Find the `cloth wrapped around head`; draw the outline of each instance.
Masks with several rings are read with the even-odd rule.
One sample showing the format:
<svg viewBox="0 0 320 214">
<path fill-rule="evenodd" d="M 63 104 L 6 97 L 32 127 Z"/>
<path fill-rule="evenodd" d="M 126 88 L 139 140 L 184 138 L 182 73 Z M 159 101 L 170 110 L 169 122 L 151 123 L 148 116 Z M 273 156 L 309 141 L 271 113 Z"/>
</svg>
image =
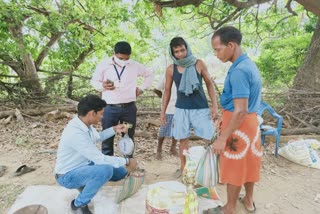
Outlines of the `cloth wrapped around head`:
<svg viewBox="0 0 320 214">
<path fill-rule="evenodd" d="M 171 47 L 169 47 L 169 53 L 175 65 L 181 66 L 185 68 L 185 70 L 182 74 L 182 76 L 178 90 L 188 96 L 194 92 L 194 91 L 199 89 L 200 85 L 199 79 L 198 79 L 196 71 L 196 66 L 197 58 L 193 56 L 192 52 L 188 44 L 185 42 L 186 43 L 187 55 L 185 58 L 179 60 L 175 58 L 172 52 Z"/>
</svg>

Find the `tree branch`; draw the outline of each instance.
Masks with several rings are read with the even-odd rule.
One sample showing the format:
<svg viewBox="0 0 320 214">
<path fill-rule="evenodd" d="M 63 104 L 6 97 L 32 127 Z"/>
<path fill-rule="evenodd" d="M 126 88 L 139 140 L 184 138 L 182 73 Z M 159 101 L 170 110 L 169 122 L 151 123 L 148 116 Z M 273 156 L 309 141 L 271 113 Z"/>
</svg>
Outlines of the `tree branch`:
<svg viewBox="0 0 320 214">
<path fill-rule="evenodd" d="M 55 74 L 59 76 L 69 76 L 70 74 L 70 72 L 62 72 L 48 71 L 40 69 L 40 70 L 37 71 L 39 72 L 51 74 Z M 90 80 L 91 78 L 92 77 L 80 75 L 74 74 L 72 74 L 72 76 L 77 77 L 83 79 Z M 59 79 L 61 79 L 60 77 Z"/>
<path fill-rule="evenodd" d="M 10 95 L 12 93 L 12 89 L 6 86 L 6 83 L 5 83 L 1 81 L 0 82 L 0 88 L 1 88 L 5 89 Z"/>
<path fill-rule="evenodd" d="M 94 32 L 96 29 L 95 28 L 83 22 L 79 19 L 73 19 L 75 20 L 71 20 L 66 23 L 66 26 L 70 24 L 77 23 L 81 26 L 82 24 L 84 27 L 84 29 L 89 30 L 87 31 Z"/>
<path fill-rule="evenodd" d="M 6 53 L 1 53 L 0 51 L 0 59 L 4 60 L 0 62 L 0 64 L 6 65 L 10 67 L 11 68 L 16 71 L 16 70 L 21 69 L 23 65 L 19 62 L 14 60 L 10 55 Z"/>
<path fill-rule="evenodd" d="M 77 59 L 74 60 L 71 66 L 71 70 L 70 68 L 69 71 L 66 72 L 71 72 L 71 73 L 79 67 L 83 62 L 87 56 L 91 53 L 94 48 L 93 44 L 91 42 L 89 46 L 89 47 L 80 54 Z"/>
<path fill-rule="evenodd" d="M 210 25 L 213 30 L 215 30 L 219 28 L 226 23 L 233 19 L 235 19 L 239 17 L 240 16 L 243 9 L 244 8 L 236 8 L 234 11 L 223 19 L 219 20 L 214 19 L 211 15 L 212 13 L 210 15 L 206 13 L 202 12 L 198 12 L 198 14 L 203 16 L 204 17 L 208 18 Z"/>
<path fill-rule="evenodd" d="M 62 76 L 69 76 L 70 78 L 70 75 L 74 77 L 76 77 L 84 79 L 90 79 L 90 77 L 79 75 L 77 75 L 73 74 L 73 71 L 77 69 L 83 62 L 88 55 L 94 50 L 94 47 L 92 43 L 90 43 L 90 46 L 79 55 L 77 59 L 75 59 L 71 65 L 69 70 L 62 72 L 47 71 L 39 69 L 38 72 L 42 72 L 51 74 L 55 74 L 58 76 L 53 76 L 49 77 L 50 79 L 50 81 L 54 81 L 58 80 L 62 78 Z"/>
<path fill-rule="evenodd" d="M 38 57 L 35 62 L 35 65 L 38 70 L 40 66 L 44 59 L 48 54 L 50 48 L 61 38 L 64 33 L 65 32 L 60 32 L 52 34 L 49 41 L 42 50 L 38 56 Z"/>
<path fill-rule="evenodd" d="M 87 11 L 80 1 L 78 0 L 77 1 L 77 2 L 84 11 L 87 12 Z"/>
<path fill-rule="evenodd" d="M 16 61 L 0 61 L 0 64 L 6 65 L 12 68 L 12 69 L 19 66 L 20 64 Z"/>
<path fill-rule="evenodd" d="M 46 16 L 49 16 L 51 12 L 46 10 L 45 8 L 39 8 L 31 6 L 27 6 L 25 7 L 36 12 L 42 14 Z"/>
<path fill-rule="evenodd" d="M 160 5 L 162 7 L 179 7 L 189 5 L 199 6 L 204 0 L 176 0 L 166 1 L 156 0 L 152 0 L 155 4 Z"/>
<path fill-rule="evenodd" d="M 292 0 L 288 0 L 287 4 L 286 4 L 285 8 L 287 8 L 288 12 L 294 15 L 295 16 L 299 15 L 294 11 L 292 10 L 291 6 Z"/>
<path fill-rule="evenodd" d="M 73 24 L 73 23 L 77 23 L 81 26 L 83 26 L 83 29 L 87 30 L 91 32 L 94 32 L 95 31 L 99 33 L 104 36 L 107 36 L 104 33 L 90 25 L 83 22 L 79 19 L 73 19 L 75 20 L 71 20 L 66 23 L 66 25 Z"/>
<path fill-rule="evenodd" d="M 39 70 L 40 66 L 44 59 L 48 54 L 49 51 L 52 46 L 63 36 L 64 32 L 60 32 L 56 33 L 53 33 L 51 36 L 49 41 L 43 48 L 35 62 L 35 63 L 37 70 Z M 78 19 L 73 20 L 69 21 L 64 25 L 68 26 L 69 24 L 78 23 L 84 26 L 83 28 L 91 32 L 96 31 L 104 35 L 102 32 L 87 24 Z"/>
<path fill-rule="evenodd" d="M 289 15 L 285 17 L 284 17 L 278 21 L 277 22 L 274 26 L 270 31 L 271 32 L 272 32 L 277 28 L 279 24 L 283 22 L 285 20 L 293 16 L 295 16 L 294 13 L 293 15 Z"/>
<path fill-rule="evenodd" d="M 0 74 L 0 77 L 13 78 L 19 78 L 19 76 L 9 75 Z"/>
<path fill-rule="evenodd" d="M 228 22 L 232 19 L 236 19 L 240 16 L 243 9 L 244 8 L 238 8 L 234 11 L 228 16 L 224 19 L 220 21 L 218 25 L 214 27 L 216 28 L 214 29 L 218 29 L 219 28 L 224 24 Z"/>
<path fill-rule="evenodd" d="M 249 0 L 245 2 L 240 2 L 237 0 L 225 0 L 225 1 L 234 6 L 238 8 L 248 8 L 255 5 L 260 4 L 261 4 L 272 1 L 273 0 Z"/>
</svg>

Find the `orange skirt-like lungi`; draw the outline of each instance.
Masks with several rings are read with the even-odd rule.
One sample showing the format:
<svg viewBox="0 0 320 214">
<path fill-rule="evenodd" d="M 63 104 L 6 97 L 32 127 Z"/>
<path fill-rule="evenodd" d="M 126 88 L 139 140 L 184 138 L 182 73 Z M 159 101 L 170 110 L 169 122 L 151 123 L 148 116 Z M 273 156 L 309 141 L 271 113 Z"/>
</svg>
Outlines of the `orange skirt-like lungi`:
<svg viewBox="0 0 320 214">
<path fill-rule="evenodd" d="M 229 184 L 237 186 L 241 186 L 245 183 L 250 182 L 255 182 L 259 181 L 260 177 L 261 160 L 262 154 L 260 129 L 256 113 L 251 113 L 246 115 L 241 125 L 232 134 L 228 139 L 226 145 L 225 150 L 220 156 L 220 182 Z M 226 128 L 228 124 L 232 114 L 232 112 L 224 110 L 223 113 L 221 127 L 221 133 Z"/>
</svg>

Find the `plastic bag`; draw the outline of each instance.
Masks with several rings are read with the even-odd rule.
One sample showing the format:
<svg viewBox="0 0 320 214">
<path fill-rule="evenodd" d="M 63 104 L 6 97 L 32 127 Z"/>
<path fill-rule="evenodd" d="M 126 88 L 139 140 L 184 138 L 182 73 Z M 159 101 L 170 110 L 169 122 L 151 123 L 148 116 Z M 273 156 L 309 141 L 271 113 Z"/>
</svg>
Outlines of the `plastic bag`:
<svg viewBox="0 0 320 214">
<path fill-rule="evenodd" d="M 125 134 L 122 138 L 121 137 L 118 143 L 118 148 L 120 153 L 126 156 L 132 154 L 134 150 L 134 144 L 132 140 L 128 135 L 129 134 Z"/>
<path fill-rule="evenodd" d="M 185 167 L 183 171 L 183 180 L 185 180 L 184 178 L 186 177 L 191 178 L 189 177 L 194 177 L 196 172 L 197 167 L 201 158 L 205 152 L 206 151 L 203 146 L 195 146 L 188 149 L 188 151 L 186 150 L 183 151 L 183 155 L 187 156 L 186 157 L 186 163 Z"/>
<path fill-rule="evenodd" d="M 284 146 L 279 149 L 279 155 L 283 156 L 289 160 L 302 165 L 314 168 L 320 169 L 320 161 L 319 156 L 316 150 L 320 148 L 320 142 L 316 140 L 312 139 L 301 139 L 297 140 L 294 140 L 290 141 Z"/>
<path fill-rule="evenodd" d="M 217 156 L 213 153 L 212 148 L 211 146 L 208 146 L 205 153 L 204 153 L 199 162 L 195 175 L 195 182 L 200 185 L 205 187 L 212 188 L 218 183 L 219 179 L 219 165 Z"/>
</svg>

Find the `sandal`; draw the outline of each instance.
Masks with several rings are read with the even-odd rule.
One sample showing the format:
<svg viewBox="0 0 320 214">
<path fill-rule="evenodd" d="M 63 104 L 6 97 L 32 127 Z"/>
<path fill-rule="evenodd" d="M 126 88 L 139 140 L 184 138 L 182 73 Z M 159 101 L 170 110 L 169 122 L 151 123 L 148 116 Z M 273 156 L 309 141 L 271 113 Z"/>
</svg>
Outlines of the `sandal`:
<svg viewBox="0 0 320 214">
<path fill-rule="evenodd" d="M 223 214 L 222 207 L 220 206 L 217 207 L 208 209 L 203 211 L 203 214 Z"/>
<path fill-rule="evenodd" d="M 20 176 L 27 173 L 34 171 L 35 171 L 35 168 L 28 167 L 27 165 L 23 165 L 21 166 L 14 172 L 13 176 Z"/>
<path fill-rule="evenodd" d="M 255 213 L 256 209 L 255 203 L 253 201 L 253 209 L 250 209 L 245 205 L 243 201 L 243 197 L 239 197 L 239 200 L 240 202 L 244 207 L 248 213 Z"/>
<path fill-rule="evenodd" d="M 173 174 L 174 178 L 178 179 L 182 177 L 182 173 L 181 169 L 177 169 Z"/>
</svg>

